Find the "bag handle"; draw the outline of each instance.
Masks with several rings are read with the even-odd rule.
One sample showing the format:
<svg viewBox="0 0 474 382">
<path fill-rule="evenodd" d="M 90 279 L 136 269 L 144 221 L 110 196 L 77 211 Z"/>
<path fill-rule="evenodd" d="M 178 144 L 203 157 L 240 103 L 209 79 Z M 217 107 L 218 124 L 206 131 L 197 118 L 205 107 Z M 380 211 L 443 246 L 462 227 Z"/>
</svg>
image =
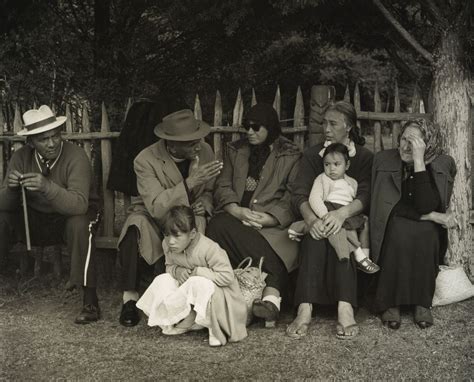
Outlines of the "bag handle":
<svg viewBox="0 0 474 382">
<path fill-rule="evenodd" d="M 261 275 L 262 272 L 262 267 L 264 259 L 264 257 L 263 255 L 260 259 L 259 264 L 259 269 Z"/>
<path fill-rule="evenodd" d="M 239 264 L 236 269 L 245 269 L 249 268 L 252 264 L 252 258 L 250 257 L 246 257 L 246 258 L 242 260 Z M 245 267 L 241 267 L 246 263 L 244 262 L 248 262 L 248 263 Z"/>
</svg>

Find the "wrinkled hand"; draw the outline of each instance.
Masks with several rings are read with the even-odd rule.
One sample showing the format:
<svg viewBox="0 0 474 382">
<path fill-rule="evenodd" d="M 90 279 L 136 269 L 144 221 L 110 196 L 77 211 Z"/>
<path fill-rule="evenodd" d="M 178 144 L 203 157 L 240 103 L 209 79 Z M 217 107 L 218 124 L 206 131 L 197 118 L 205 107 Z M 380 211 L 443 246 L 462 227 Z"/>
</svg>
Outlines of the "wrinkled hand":
<svg viewBox="0 0 474 382">
<path fill-rule="evenodd" d="M 333 211 L 329 211 L 323 218 L 323 219 L 325 226 L 325 233 L 326 237 L 335 233 L 339 232 L 345 220 L 345 218 L 338 209 Z"/>
<path fill-rule="evenodd" d="M 192 271 L 191 269 L 183 268 L 179 273 L 177 279 L 180 285 L 181 285 L 187 280 L 188 280 L 192 273 Z"/>
<path fill-rule="evenodd" d="M 327 236 L 325 232 L 326 230 L 326 226 L 323 220 L 317 219 L 315 219 L 310 228 L 309 232 L 312 238 L 316 240 L 320 240 L 326 238 Z"/>
<path fill-rule="evenodd" d="M 21 181 L 22 175 L 21 173 L 15 170 L 14 170 L 10 172 L 8 178 L 8 183 L 7 183 L 9 188 L 17 188 L 21 185 Z"/>
<path fill-rule="evenodd" d="M 415 161 L 419 161 L 424 162 L 424 156 L 426 148 L 426 145 L 423 139 L 413 134 L 408 134 L 407 137 L 408 141 L 412 144 L 411 145 L 413 160 Z"/>
<path fill-rule="evenodd" d="M 222 169 L 223 165 L 222 161 L 213 161 L 200 166 L 199 165 L 196 167 L 191 169 L 190 173 L 186 181 L 189 188 L 192 189 L 208 182 L 219 175 Z M 198 159 L 195 161 L 198 162 Z"/>
<path fill-rule="evenodd" d="M 194 215 L 199 216 L 205 216 L 206 211 L 202 202 L 200 201 L 196 201 L 191 205 Z"/>
<path fill-rule="evenodd" d="M 264 212 L 252 211 L 255 216 L 256 214 L 256 219 L 252 222 L 260 224 L 263 227 L 273 227 L 279 224 L 276 218 L 270 214 Z"/>
<path fill-rule="evenodd" d="M 25 187 L 27 190 L 31 191 L 46 192 L 50 182 L 46 177 L 39 173 L 27 173 L 22 176 L 20 180 L 21 185 Z"/>
</svg>

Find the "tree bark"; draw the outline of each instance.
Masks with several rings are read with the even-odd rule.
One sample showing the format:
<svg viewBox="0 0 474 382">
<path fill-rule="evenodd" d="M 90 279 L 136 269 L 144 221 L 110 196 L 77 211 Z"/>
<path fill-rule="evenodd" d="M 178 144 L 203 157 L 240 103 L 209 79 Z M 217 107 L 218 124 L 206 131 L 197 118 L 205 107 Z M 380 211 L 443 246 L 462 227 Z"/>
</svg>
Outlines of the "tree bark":
<svg viewBox="0 0 474 382">
<path fill-rule="evenodd" d="M 470 82 L 470 76 L 462 60 L 463 53 L 460 34 L 456 31 L 451 29 L 442 35 L 434 64 L 434 74 L 432 91 L 433 111 L 434 121 L 439 125 L 443 139 L 443 145 L 445 152 L 454 158 L 457 168 L 457 175 L 454 182 L 454 187 L 450 207 L 454 212 L 459 222 L 459 228 L 449 230 L 449 240 L 450 244 L 446 258 L 447 264 L 462 264 L 469 273 L 474 274 L 474 265 L 471 253 L 472 237 L 472 228 L 469 222 L 472 207 L 471 168 L 471 130 L 470 111 L 471 105 L 468 90 Z"/>
</svg>

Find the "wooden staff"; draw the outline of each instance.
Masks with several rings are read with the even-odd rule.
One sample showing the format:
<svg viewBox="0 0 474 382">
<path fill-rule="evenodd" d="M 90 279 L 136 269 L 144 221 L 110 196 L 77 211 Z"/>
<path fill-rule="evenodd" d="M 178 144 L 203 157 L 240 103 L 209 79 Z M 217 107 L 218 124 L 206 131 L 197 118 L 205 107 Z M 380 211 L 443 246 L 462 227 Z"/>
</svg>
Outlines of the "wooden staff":
<svg viewBox="0 0 474 382">
<path fill-rule="evenodd" d="M 29 227 L 26 198 L 25 188 L 22 184 L 21 187 L 22 193 L 23 209 L 24 217 L 25 231 L 26 239 L 27 251 L 31 251 L 31 245 Z"/>
</svg>

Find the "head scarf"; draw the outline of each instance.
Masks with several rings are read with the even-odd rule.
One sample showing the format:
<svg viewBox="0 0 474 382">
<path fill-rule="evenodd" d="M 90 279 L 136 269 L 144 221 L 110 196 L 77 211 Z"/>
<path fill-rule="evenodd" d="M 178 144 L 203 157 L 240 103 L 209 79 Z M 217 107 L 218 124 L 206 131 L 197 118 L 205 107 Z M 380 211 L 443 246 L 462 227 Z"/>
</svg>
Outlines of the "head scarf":
<svg viewBox="0 0 474 382">
<path fill-rule="evenodd" d="M 402 128 L 400 132 L 400 137 L 402 136 L 407 127 L 414 127 L 418 128 L 421 132 L 426 146 L 424 157 L 425 164 L 429 164 L 442 153 L 441 142 L 441 136 L 440 131 L 437 125 L 432 122 L 422 118 L 418 119 L 410 120 L 405 123 Z"/>
<path fill-rule="evenodd" d="M 258 103 L 250 108 L 245 118 L 244 123 L 247 123 L 251 121 L 266 128 L 268 132 L 266 140 L 261 145 L 250 145 L 249 170 L 248 175 L 257 180 L 259 179 L 260 173 L 270 153 L 270 145 L 281 135 L 281 129 L 278 115 L 272 105 L 263 103 Z"/>
</svg>

